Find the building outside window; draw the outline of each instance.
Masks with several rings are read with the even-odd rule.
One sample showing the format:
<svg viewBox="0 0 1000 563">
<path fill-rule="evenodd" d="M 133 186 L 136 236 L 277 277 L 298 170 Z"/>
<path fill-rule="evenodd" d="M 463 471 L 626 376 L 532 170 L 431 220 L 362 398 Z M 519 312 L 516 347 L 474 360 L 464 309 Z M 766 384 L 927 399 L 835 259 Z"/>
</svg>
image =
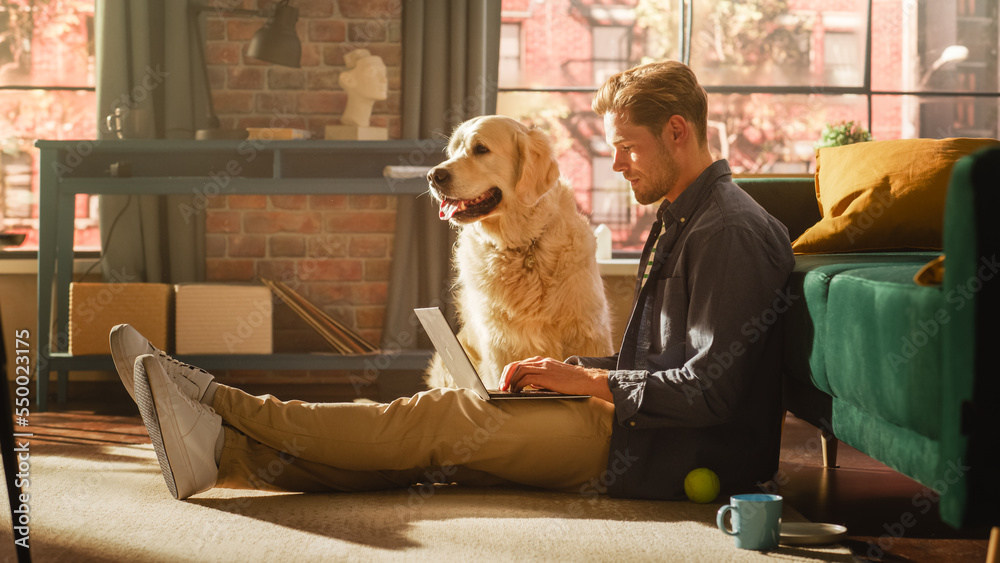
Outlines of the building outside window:
<svg viewBox="0 0 1000 563">
<path fill-rule="evenodd" d="M 632 45 L 632 27 L 618 25 L 597 25 L 592 28 L 593 42 L 593 49 L 592 56 L 594 76 L 593 84 L 601 84 L 609 77 L 619 72 L 624 68 L 628 69 Z"/>
<path fill-rule="evenodd" d="M 36 250 L 38 245 L 38 153 L 34 146 L 35 139 L 94 139 L 96 134 L 96 109 L 94 41 L 94 0 L 0 0 L 0 222 L 2 231 L 27 233 L 27 240 L 18 250 Z M 80 194 L 77 199 L 75 245 L 80 250 L 95 250 L 100 248 L 96 198 Z"/>
<path fill-rule="evenodd" d="M 823 64 L 824 76 L 824 83 L 831 86 L 851 87 L 863 84 L 864 77 L 863 52 L 859 52 L 859 46 L 864 46 L 863 38 L 853 31 L 844 31 L 828 30 L 824 33 L 823 46 L 824 60 Z"/>
<path fill-rule="evenodd" d="M 499 58 L 499 82 L 507 84 L 520 84 L 522 79 L 521 66 L 522 62 L 521 37 L 520 25 L 516 23 L 501 23 Z"/>
<path fill-rule="evenodd" d="M 908 138 L 997 137 L 1000 124 L 998 76 L 998 3 L 994 0 L 963 0 L 959 2 L 927 2 L 915 0 L 745 0 L 738 2 L 719 0 L 590 0 L 503 0 L 503 22 L 520 26 L 520 81 L 500 81 L 498 112 L 547 129 L 553 137 L 563 173 L 573 185 L 581 211 L 591 217 L 592 224 L 606 223 L 612 230 L 615 250 L 620 254 L 639 251 L 655 209 L 635 204 L 619 174 L 610 173 L 611 150 L 603 141 L 603 124 L 589 108 L 593 93 L 608 75 L 651 60 L 687 60 L 709 93 L 709 143 L 716 158 L 726 158 L 738 174 L 811 174 L 815 169 L 814 145 L 826 123 L 853 120 L 870 129 L 876 140 Z M 591 60 L 581 60 L 580 53 L 591 53 Z"/>
</svg>

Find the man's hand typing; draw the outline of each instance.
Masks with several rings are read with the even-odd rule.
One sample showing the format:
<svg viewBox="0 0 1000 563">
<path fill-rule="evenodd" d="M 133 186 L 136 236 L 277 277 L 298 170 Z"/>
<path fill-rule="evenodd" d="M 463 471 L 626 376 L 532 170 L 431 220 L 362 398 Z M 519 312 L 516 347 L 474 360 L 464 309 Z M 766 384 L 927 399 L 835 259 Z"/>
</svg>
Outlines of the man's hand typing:
<svg viewBox="0 0 1000 563">
<path fill-rule="evenodd" d="M 551 358 L 536 357 L 510 363 L 504 369 L 500 384 L 500 390 L 519 391 L 528 386 L 536 387 L 567 394 L 583 394 L 602 399 L 608 402 L 613 402 L 613 397 L 608 387 L 608 371 L 567 364 Z"/>
</svg>

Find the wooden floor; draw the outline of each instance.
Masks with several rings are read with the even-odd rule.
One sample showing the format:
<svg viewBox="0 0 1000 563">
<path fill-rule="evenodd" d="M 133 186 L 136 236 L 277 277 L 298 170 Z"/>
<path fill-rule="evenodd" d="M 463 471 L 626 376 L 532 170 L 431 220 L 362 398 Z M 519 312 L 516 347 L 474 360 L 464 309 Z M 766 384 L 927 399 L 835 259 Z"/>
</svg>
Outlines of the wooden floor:
<svg viewBox="0 0 1000 563">
<path fill-rule="evenodd" d="M 839 444 L 836 469 L 823 468 L 821 443 L 818 429 L 788 414 L 783 434 L 780 467 L 787 475 L 789 481 L 780 490 L 783 497 L 811 521 L 841 524 L 848 528 L 848 538 L 840 543 L 850 548 L 859 561 L 913 562 L 981 562 L 986 560 L 990 528 L 956 531 L 938 518 L 937 497 L 932 491 L 843 443 Z"/>
<path fill-rule="evenodd" d="M 841 543 L 850 548 L 859 561 L 972 562 L 986 560 L 989 529 L 956 531 L 941 522 L 937 516 L 936 497 L 924 487 L 849 447 L 841 443 L 837 469 L 823 469 L 819 433 L 814 427 L 789 415 L 784 429 L 780 467 L 788 481 L 779 489 L 788 503 L 812 521 L 842 524 L 849 528 L 848 537 Z M 39 454 L 44 455 L 44 445 L 53 443 L 96 444 L 148 443 L 148 438 L 135 406 L 120 385 L 96 385 L 80 398 L 46 413 L 31 413 L 31 424 L 34 435 L 33 449 L 39 445 Z M 307 388 L 268 390 L 282 399 L 298 398 L 309 399 Z"/>
</svg>

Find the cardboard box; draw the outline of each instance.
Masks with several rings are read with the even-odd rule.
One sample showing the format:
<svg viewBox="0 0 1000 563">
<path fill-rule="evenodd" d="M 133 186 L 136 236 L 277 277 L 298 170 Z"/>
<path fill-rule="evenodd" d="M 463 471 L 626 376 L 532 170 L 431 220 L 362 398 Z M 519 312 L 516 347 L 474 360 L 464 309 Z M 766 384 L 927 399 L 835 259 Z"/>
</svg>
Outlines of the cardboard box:
<svg viewBox="0 0 1000 563">
<path fill-rule="evenodd" d="M 163 350 L 169 350 L 168 344 L 170 313 L 172 309 L 173 286 L 169 284 L 149 283 L 70 283 L 69 341 L 68 350 L 71 355 L 110 355 L 109 335 L 111 328 L 122 323 L 130 324 L 143 335 L 155 346 Z"/>
<path fill-rule="evenodd" d="M 183 284 L 176 286 L 175 331 L 175 354 L 269 354 L 273 352 L 272 329 L 273 297 L 268 287 L 253 285 L 199 284 Z"/>
</svg>

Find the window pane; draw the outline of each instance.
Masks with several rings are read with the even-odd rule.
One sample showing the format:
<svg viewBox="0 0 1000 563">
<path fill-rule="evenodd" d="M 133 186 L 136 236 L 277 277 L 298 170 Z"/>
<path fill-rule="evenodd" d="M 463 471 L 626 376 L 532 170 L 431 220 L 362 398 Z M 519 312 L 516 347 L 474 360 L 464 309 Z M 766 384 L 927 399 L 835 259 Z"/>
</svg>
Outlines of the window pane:
<svg viewBox="0 0 1000 563">
<path fill-rule="evenodd" d="M 0 86 L 19 85 L 42 86 L 94 86 L 94 39 L 93 32 L 94 0 L 63 0 L 59 2 L 40 2 L 32 0 L 6 0 L 0 7 Z"/>
<path fill-rule="evenodd" d="M 881 140 L 905 138 L 942 138 L 961 137 L 998 138 L 998 122 L 1000 118 L 1000 98 L 891 96 L 873 96 L 873 113 L 876 117 L 872 133 L 875 138 Z"/>
<path fill-rule="evenodd" d="M 917 57 L 920 71 L 917 89 L 925 90 L 972 91 L 997 91 L 997 1 L 971 0 L 954 3 L 930 3 L 922 5 L 917 17 L 918 25 Z"/>
<path fill-rule="evenodd" d="M 779 95 L 767 94 L 731 95 L 709 94 L 709 143 L 715 157 L 728 159 L 734 173 L 767 173 L 772 174 L 809 173 L 815 170 L 815 146 L 825 124 L 853 120 L 867 127 L 867 99 L 863 96 Z"/>
<path fill-rule="evenodd" d="M 926 2 L 898 5 L 876 2 L 873 7 L 872 85 L 875 90 L 890 91 L 955 91 L 996 92 L 998 87 L 997 77 L 998 59 L 998 3 L 994 0 L 963 0 L 959 2 Z"/>
<path fill-rule="evenodd" d="M 691 65 L 699 75 L 699 80 L 706 85 L 827 86 L 863 87 L 863 77 L 867 22 L 867 0 L 849 0 L 838 2 L 835 11 L 828 8 L 829 3 L 820 1 L 752 0 L 737 2 L 714 0 L 695 0 L 691 44 Z"/>
<path fill-rule="evenodd" d="M 0 172 L 2 176 L 3 196 L 0 200 L 0 218 L 3 230 L 28 233 L 27 241 L 16 250 L 37 250 L 38 196 L 38 152 L 33 143 L 37 139 L 67 140 L 96 138 L 96 100 L 94 91 L 0 90 L 0 138 L 4 139 L 0 157 Z M 96 197 L 79 195 L 76 207 L 76 248 L 80 250 L 100 248 L 96 212 L 93 208 Z"/>
</svg>

